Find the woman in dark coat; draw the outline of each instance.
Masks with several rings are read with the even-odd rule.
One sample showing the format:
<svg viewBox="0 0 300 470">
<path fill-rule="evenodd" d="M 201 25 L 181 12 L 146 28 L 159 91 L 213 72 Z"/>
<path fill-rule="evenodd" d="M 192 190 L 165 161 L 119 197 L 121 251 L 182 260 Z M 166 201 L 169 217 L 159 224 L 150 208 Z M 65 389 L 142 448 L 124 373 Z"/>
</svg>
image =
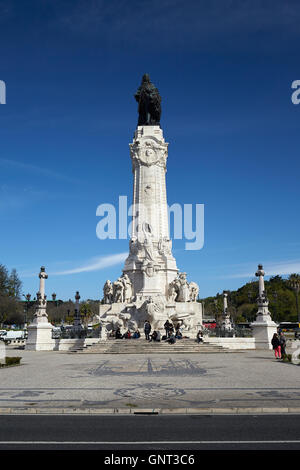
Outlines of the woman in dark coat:
<svg viewBox="0 0 300 470">
<path fill-rule="evenodd" d="M 279 340 L 281 349 L 281 357 L 285 356 L 286 354 L 285 347 L 286 349 L 286 340 L 284 335 L 283 332 L 280 332 L 279 336 Z"/>
<path fill-rule="evenodd" d="M 277 333 L 274 333 L 273 337 L 271 341 L 272 346 L 275 353 L 275 358 L 281 359 L 281 350 L 280 341 Z"/>
</svg>

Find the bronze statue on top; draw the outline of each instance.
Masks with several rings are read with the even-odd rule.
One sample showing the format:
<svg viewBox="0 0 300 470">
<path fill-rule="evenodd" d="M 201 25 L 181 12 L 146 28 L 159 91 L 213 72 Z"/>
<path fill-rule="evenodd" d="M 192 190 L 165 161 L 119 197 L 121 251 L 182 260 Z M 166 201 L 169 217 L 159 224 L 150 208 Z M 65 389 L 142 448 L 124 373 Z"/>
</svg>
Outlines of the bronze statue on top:
<svg viewBox="0 0 300 470">
<path fill-rule="evenodd" d="M 134 96 L 139 105 L 138 108 L 139 116 L 138 125 L 160 125 L 161 109 L 161 97 L 159 93 L 157 88 L 151 83 L 150 78 L 148 74 L 144 74 L 143 76 L 141 85 Z"/>
</svg>

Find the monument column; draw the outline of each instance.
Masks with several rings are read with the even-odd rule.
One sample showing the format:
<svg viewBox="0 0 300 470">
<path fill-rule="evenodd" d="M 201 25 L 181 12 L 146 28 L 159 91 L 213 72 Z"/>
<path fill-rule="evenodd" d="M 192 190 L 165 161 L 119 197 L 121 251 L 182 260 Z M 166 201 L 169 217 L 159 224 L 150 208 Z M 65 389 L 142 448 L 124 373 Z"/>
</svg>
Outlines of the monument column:
<svg viewBox="0 0 300 470">
<path fill-rule="evenodd" d="M 45 271 L 45 267 L 43 265 L 40 270 L 39 277 L 40 282 L 39 286 L 39 290 L 37 293 L 36 309 L 32 323 L 28 327 L 28 337 L 26 341 L 25 349 L 32 350 L 53 350 L 55 342 L 52 338 L 52 330 L 53 326 L 48 322 L 48 316 L 46 311 L 47 305 L 47 297 L 45 294 L 45 281 L 48 277 Z"/>
<path fill-rule="evenodd" d="M 129 276 L 133 286 L 133 295 L 139 298 L 156 295 L 166 296 L 168 292 L 168 287 L 177 275 L 178 271 L 175 259 L 172 254 L 171 240 L 169 238 L 168 212 L 165 176 L 168 144 L 165 142 L 161 128 L 157 125 L 138 126 L 134 136 L 133 142 L 130 146 L 133 175 L 132 236 L 130 242 L 130 252 L 123 271 Z"/>
<path fill-rule="evenodd" d="M 165 140 L 160 124 L 161 108 L 161 97 L 158 90 L 150 80 L 149 74 L 145 74 L 135 96 L 138 106 L 139 119 L 130 148 L 133 177 L 133 193 L 131 238 L 129 244 L 129 254 L 125 262 L 122 276 L 111 285 L 110 280 L 105 283 L 104 303 L 99 305 L 99 317 L 109 332 L 117 327 L 134 329 L 142 327 L 146 318 L 150 321 L 153 329 L 162 330 L 167 319 L 181 324 L 186 333 L 197 335 L 197 324 L 202 324 L 202 306 L 197 300 L 199 288 L 195 282 L 188 282 L 185 273 L 179 273 L 172 251 L 172 243 L 170 239 L 166 184 L 166 170 L 168 154 L 168 144 Z M 120 301 L 119 288 L 122 284 L 127 297 Z"/>
<path fill-rule="evenodd" d="M 271 341 L 273 336 L 273 334 L 277 332 L 277 324 L 272 320 L 271 315 L 268 309 L 269 302 L 265 290 L 264 281 L 264 277 L 265 273 L 263 269 L 263 265 L 259 264 L 258 269 L 255 274 L 259 279 L 259 292 L 257 300 L 258 308 L 257 316 L 255 321 L 251 325 L 255 339 L 255 345 L 256 349 L 272 349 Z"/>
</svg>

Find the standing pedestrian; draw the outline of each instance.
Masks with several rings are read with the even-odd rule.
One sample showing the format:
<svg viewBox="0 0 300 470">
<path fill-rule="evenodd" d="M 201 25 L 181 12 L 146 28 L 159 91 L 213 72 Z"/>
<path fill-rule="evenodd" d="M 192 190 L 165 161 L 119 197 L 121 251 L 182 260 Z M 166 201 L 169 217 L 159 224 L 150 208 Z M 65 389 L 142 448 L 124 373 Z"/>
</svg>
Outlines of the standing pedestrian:
<svg viewBox="0 0 300 470">
<path fill-rule="evenodd" d="M 151 326 L 148 320 L 146 320 L 144 324 L 144 331 L 146 340 L 149 340 L 150 338 Z"/>
<path fill-rule="evenodd" d="M 275 358 L 280 359 L 281 359 L 281 350 L 280 341 L 277 333 L 274 333 L 273 337 L 271 341 L 272 346 L 275 354 Z"/>
<path fill-rule="evenodd" d="M 279 339 L 281 351 L 281 357 L 283 358 L 286 354 L 286 339 L 282 331 L 281 331 L 279 335 Z"/>
<path fill-rule="evenodd" d="M 171 325 L 171 324 L 168 319 L 167 319 L 165 323 L 164 322 L 164 326 L 166 334 L 166 338 L 170 337 L 169 336 L 169 329 Z"/>
</svg>

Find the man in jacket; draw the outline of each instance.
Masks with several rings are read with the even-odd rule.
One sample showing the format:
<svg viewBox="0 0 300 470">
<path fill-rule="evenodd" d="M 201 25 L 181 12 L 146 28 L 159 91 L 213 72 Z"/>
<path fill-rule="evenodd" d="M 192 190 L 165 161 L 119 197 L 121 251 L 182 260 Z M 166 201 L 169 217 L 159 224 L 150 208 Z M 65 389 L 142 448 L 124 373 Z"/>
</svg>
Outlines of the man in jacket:
<svg viewBox="0 0 300 470">
<path fill-rule="evenodd" d="M 151 330 L 151 326 L 149 322 L 149 321 L 146 320 L 144 326 L 144 331 L 146 340 L 148 340 L 151 338 L 149 337 Z"/>
</svg>

